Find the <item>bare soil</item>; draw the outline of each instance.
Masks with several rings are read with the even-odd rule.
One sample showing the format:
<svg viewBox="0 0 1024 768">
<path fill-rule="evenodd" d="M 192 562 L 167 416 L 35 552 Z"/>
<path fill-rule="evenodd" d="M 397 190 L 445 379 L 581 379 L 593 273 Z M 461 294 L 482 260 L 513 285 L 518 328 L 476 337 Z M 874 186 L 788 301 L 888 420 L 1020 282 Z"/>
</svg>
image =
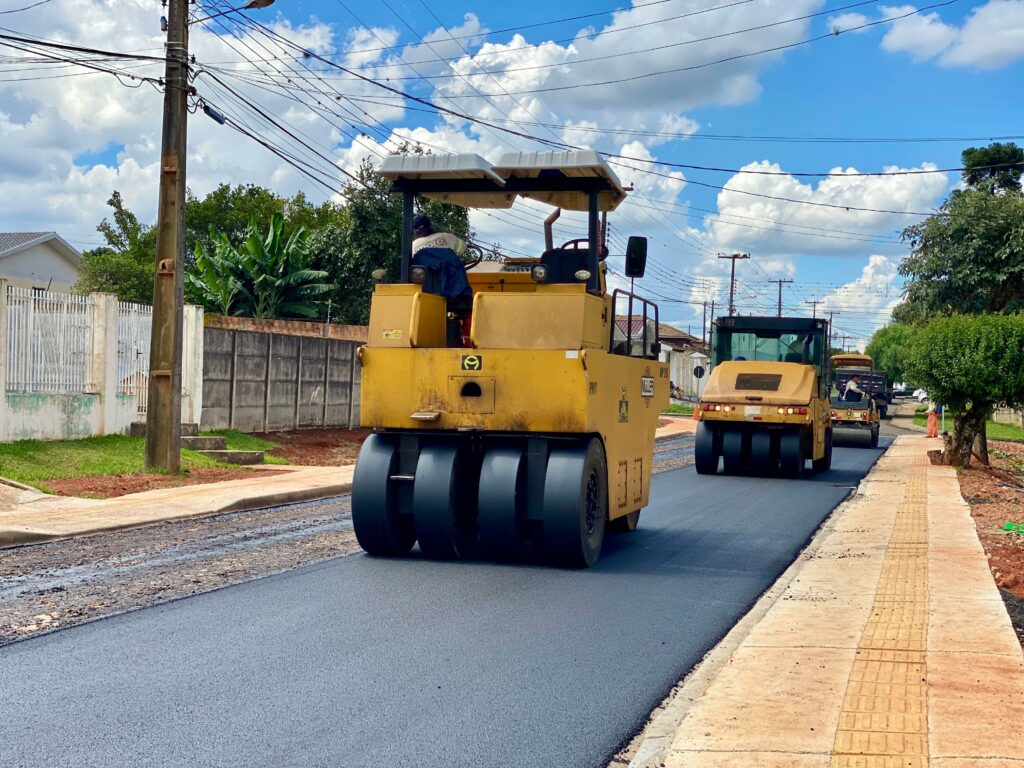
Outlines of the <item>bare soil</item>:
<svg viewBox="0 0 1024 768">
<path fill-rule="evenodd" d="M 340 466 L 354 463 L 362 443 L 372 431 L 367 429 L 316 429 L 314 430 L 297 430 L 280 432 L 256 433 L 255 437 L 277 443 L 279 447 L 268 451 L 270 455 L 284 459 L 293 464 L 312 466 Z"/>
<path fill-rule="evenodd" d="M 989 440 L 991 467 L 975 465 L 959 473 L 961 493 L 970 506 L 980 540 L 985 550 L 993 577 L 1002 594 L 1019 639 L 1024 643 L 1024 533 L 1007 531 L 1003 528 L 1007 522 L 1024 524 L 1024 444 Z"/>
<path fill-rule="evenodd" d="M 264 476 L 279 474 L 284 470 L 258 470 L 250 468 L 207 468 L 194 468 L 180 475 L 172 475 L 157 473 L 124 474 L 60 479 L 47 481 L 47 488 L 57 495 L 104 499 L 150 490 L 239 479 L 250 479 L 257 475 Z"/>
</svg>

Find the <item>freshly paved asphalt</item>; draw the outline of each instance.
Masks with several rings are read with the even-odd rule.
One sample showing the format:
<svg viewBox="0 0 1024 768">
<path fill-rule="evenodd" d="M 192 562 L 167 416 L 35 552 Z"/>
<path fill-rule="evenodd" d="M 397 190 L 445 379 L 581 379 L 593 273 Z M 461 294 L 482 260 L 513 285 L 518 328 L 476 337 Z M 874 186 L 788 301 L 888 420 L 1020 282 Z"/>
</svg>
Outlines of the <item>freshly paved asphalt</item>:
<svg viewBox="0 0 1024 768">
<path fill-rule="evenodd" d="M 601 563 L 586 572 L 529 566 L 377 560 L 358 554 L 0 648 L 0 765 L 7 766 L 491 766 L 602 766 L 642 725 L 651 709 L 733 625 L 782 571 L 878 457 L 882 450 L 836 449 L 832 472 L 799 481 L 696 475 L 692 467 L 658 474 L 638 531 L 607 538 Z"/>
</svg>

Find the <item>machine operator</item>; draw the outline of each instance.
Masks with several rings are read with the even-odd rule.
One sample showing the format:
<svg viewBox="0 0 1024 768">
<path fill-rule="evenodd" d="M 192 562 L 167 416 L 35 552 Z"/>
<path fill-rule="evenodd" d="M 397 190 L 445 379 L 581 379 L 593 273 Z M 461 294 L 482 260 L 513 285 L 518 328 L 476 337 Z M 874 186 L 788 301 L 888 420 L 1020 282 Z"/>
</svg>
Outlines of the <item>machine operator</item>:
<svg viewBox="0 0 1024 768">
<path fill-rule="evenodd" d="M 435 232 L 430 217 L 420 214 L 413 219 L 413 228 L 414 240 L 412 244 L 413 264 L 424 266 L 441 273 L 441 295 L 461 305 L 471 303 L 472 292 L 467 279 L 465 265 L 460 257 L 466 251 L 467 245 L 465 241 L 450 232 Z"/>
<path fill-rule="evenodd" d="M 843 397 L 843 401 L 854 402 L 860 402 L 864 396 L 865 392 L 860 388 L 858 378 L 856 377 L 851 377 L 844 390 Z"/>
</svg>

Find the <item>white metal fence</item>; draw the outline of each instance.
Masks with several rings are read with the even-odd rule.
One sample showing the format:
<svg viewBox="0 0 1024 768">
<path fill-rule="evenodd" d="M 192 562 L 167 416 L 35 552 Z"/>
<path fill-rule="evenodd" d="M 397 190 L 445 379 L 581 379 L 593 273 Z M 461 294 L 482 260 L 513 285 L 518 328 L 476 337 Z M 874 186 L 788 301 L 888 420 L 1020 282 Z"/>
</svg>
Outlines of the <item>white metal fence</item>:
<svg viewBox="0 0 1024 768">
<path fill-rule="evenodd" d="M 148 398 L 148 371 L 149 367 L 152 319 L 152 306 L 130 303 L 119 303 L 118 308 L 117 370 L 118 380 L 118 393 L 135 396 L 138 416 L 146 415 Z"/>
<path fill-rule="evenodd" d="M 91 349 L 92 297 L 68 294 L 35 291 L 30 288 L 8 286 L 8 333 L 6 391 L 26 393 L 77 394 L 87 391 Z"/>
</svg>

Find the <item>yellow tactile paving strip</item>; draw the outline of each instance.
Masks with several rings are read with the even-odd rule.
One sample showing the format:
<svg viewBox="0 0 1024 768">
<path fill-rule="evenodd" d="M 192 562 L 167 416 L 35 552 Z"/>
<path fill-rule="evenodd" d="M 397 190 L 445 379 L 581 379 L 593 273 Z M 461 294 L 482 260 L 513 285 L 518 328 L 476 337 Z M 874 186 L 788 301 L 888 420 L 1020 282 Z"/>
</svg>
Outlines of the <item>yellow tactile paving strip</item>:
<svg viewBox="0 0 1024 768">
<path fill-rule="evenodd" d="M 895 523 L 883 563 L 877 591 L 868 621 L 861 635 L 843 701 L 831 759 L 832 768 L 923 768 L 928 765 L 928 703 L 926 681 L 926 659 L 928 615 L 928 565 L 927 456 L 916 456 L 906 482 L 904 498 L 897 509 Z"/>
</svg>

